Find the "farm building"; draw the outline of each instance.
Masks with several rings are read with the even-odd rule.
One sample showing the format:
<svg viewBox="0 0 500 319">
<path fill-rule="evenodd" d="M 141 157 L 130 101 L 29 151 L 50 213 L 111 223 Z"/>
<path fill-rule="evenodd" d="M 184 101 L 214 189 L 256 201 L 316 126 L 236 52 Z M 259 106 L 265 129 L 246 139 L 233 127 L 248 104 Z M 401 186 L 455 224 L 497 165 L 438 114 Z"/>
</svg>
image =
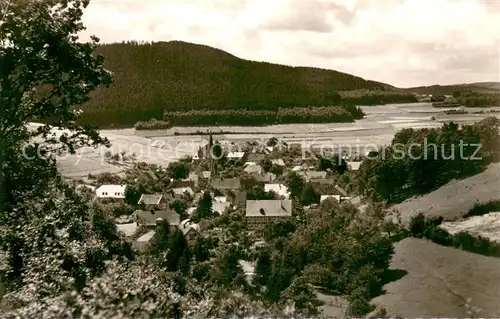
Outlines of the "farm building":
<svg viewBox="0 0 500 319">
<path fill-rule="evenodd" d="M 125 193 L 126 185 L 102 185 L 96 189 L 96 196 L 99 198 L 124 199 L 125 197 Z"/>
</svg>

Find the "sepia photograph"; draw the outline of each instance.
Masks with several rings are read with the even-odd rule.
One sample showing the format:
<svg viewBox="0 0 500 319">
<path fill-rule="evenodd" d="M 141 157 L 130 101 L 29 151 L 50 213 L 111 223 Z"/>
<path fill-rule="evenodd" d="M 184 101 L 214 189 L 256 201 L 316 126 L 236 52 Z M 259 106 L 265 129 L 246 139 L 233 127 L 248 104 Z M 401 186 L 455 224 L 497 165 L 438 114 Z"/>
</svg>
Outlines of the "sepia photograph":
<svg viewBox="0 0 500 319">
<path fill-rule="evenodd" d="M 0 0 L 0 318 L 54 319 L 245 318 L 500 318 L 500 0 Z"/>
</svg>

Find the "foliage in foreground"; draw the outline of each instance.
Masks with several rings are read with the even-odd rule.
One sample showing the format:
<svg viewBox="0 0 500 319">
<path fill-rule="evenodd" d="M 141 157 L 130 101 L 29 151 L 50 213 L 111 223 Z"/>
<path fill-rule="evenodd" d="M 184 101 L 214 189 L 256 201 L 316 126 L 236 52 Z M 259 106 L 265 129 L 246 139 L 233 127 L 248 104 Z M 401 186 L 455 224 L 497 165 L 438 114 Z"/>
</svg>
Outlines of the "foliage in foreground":
<svg viewBox="0 0 500 319">
<path fill-rule="evenodd" d="M 297 318 L 302 316 L 294 312 L 293 306 L 286 310 L 268 307 L 261 302 L 250 299 L 243 291 L 225 291 L 212 287 L 188 282 L 180 286 L 176 283 L 175 275 L 157 267 L 151 260 L 140 259 L 136 261 L 125 263 L 114 260 L 107 263 L 105 270 L 101 276 L 93 278 L 81 292 L 75 291 L 67 291 L 54 296 L 41 298 L 32 301 L 24 307 L 8 313 L 24 317 L 53 318 L 69 317 L 92 318 L 149 318 L 153 317 L 170 318 L 189 318 L 200 316 L 206 318 L 216 318 L 227 317 L 242 318 L 250 316 L 265 317 Z M 16 302 L 12 297 L 6 296 L 8 302 Z"/>
<path fill-rule="evenodd" d="M 293 227 L 275 227 L 266 232 L 273 231 L 273 234 L 265 234 L 268 239 L 274 238 L 259 255 L 257 261 L 255 284 L 264 287 L 263 298 L 269 300 L 279 300 L 287 289 L 299 278 L 312 285 L 322 287 L 341 295 L 347 295 L 350 302 L 350 315 L 365 315 L 372 309 L 368 301 L 382 292 L 383 278 L 389 267 L 389 262 L 394 252 L 394 248 L 391 239 L 383 234 L 384 224 L 380 207 L 371 207 L 363 216 L 351 205 L 340 205 L 333 199 L 323 202 L 319 211 L 307 213 L 305 222 L 294 231 Z"/>
</svg>

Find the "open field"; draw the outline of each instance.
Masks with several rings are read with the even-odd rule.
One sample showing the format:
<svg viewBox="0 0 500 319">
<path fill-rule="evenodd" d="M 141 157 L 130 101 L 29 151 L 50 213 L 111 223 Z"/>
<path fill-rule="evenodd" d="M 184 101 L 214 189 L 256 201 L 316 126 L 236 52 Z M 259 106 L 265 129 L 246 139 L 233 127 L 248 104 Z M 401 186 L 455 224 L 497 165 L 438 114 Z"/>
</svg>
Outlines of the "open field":
<svg viewBox="0 0 500 319">
<path fill-rule="evenodd" d="M 408 272 L 401 279 L 383 286 L 387 293 L 374 299 L 372 303 L 385 307 L 388 312 L 389 317 L 401 316 L 405 318 L 471 318 L 465 307 L 468 298 L 470 298 L 470 305 L 481 309 L 478 316 L 484 318 L 500 317 L 500 259 L 469 253 L 453 248 L 444 247 L 421 239 L 407 238 L 395 245 L 395 254 L 391 263 L 391 269 Z"/>
<path fill-rule="evenodd" d="M 461 217 L 471 209 L 476 202 L 481 203 L 486 203 L 492 200 L 500 199 L 500 163 L 496 163 L 490 165 L 485 171 L 477 175 L 461 180 L 453 180 L 440 188 L 428 194 L 421 196 L 408 199 L 403 202 L 392 207 L 400 212 L 403 222 L 408 222 L 410 218 L 420 212 L 424 213 L 428 217 L 434 217 L 441 216 L 446 220 L 455 220 Z"/>
</svg>

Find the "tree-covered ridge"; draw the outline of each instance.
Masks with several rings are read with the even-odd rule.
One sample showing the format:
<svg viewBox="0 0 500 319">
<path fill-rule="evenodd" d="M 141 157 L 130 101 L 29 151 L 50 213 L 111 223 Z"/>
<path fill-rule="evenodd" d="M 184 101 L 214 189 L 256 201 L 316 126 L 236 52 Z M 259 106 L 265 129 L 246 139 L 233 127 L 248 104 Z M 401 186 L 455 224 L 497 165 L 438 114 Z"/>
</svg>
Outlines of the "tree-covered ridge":
<svg viewBox="0 0 500 319">
<path fill-rule="evenodd" d="M 344 91 L 363 90 L 382 92 L 387 91 L 397 91 L 394 87 L 336 71 L 305 67 L 296 67 L 244 60 L 223 51 L 206 46 L 177 41 L 138 44 L 134 42 L 97 45 L 95 52 L 105 57 L 105 66 L 114 73 L 114 84 L 108 89 L 98 89 L 91 95 L 92 100 L 82 105 L 84 112 L 82 121 L 103 126 L 112 124 L 119 125 L 132 125 L 139 121 L 146 121 L 152 118 L 162 119 L 164 111 L 215 110 L 277 110 L 281 108 L 334 105 L 339 105 L 342 99 L 338 92 Z M 380 104 L 380 99 L 373 101 L 369 99 L 365 104 Z M 385 102 L 394 101 L 385 98 Z"/>
<path fill-rule="evenodd" d="M 458 91 L 469 91 L 477 93 L 488 94 L 496 94 L 500 93 L 500 82 L 478 82 L 476 83 L 465 84 L 445 85 L 439 85 L 425 86 L 415 87 L 404 89 L 407 91 L 413 93 L 423 94 L 442 95 L 450 95 Z"/>
</svg>

